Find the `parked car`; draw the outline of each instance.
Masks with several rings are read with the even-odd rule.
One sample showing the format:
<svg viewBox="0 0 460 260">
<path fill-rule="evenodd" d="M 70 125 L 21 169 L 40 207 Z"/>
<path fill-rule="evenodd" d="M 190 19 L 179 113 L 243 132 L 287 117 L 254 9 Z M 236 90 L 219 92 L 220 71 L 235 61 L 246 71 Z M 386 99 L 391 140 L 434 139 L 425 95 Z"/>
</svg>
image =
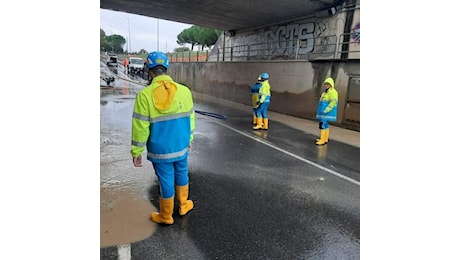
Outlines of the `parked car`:
<svg viewBox="0 0 460 260">
<path fill-rule="evenodd" d="M 118 58 L 116 54 L 114 53 L 108 53 L 107 58 L 107 66 L 112 66 L 117 67 L 118 65 Z"/>
<path fill-rule="evenodd" d="M 136 74 L 142 74 L 143 76 L 144 68 L 144 61 L 142 58 L 138 57 L 129 57 L 128 64 L 128 70 L 129 74 L 133 75 Z"/>
</svg>

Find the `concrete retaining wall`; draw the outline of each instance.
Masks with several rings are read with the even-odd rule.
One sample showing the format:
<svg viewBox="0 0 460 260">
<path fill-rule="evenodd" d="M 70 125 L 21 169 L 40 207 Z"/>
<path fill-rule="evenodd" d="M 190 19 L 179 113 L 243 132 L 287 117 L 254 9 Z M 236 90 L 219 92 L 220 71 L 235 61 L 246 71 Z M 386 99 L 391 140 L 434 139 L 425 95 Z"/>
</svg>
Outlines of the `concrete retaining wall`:
<svg viewBox="0 0 460 260">
<path fill-rule="evenodd" d="M 342 125 L 342 120 L 346 105 L 346 99 L 350 75 L 360 75 L 360 61 L 349 61 L 344 62 L 318 61 L 311 62 L 303 61 L 275 61 L 253 62 L 249 61 L 239 62 L 203 62 L 171 63 L 169 73 L 175 80 L 188 86 L 194 91 L 250 106 L 250 95 L 251 87 L 256 81 L 259 74 L 263 72 L 269 72 L 272 98 L 269 109 L 283 114 L 309 119 L 315 119 L 317 102 L 322 91 L 322 83 L 329 75 L 335 79 L 335 87 L 339 94 L 338 120 L 336 125 Z"/>
</svg>

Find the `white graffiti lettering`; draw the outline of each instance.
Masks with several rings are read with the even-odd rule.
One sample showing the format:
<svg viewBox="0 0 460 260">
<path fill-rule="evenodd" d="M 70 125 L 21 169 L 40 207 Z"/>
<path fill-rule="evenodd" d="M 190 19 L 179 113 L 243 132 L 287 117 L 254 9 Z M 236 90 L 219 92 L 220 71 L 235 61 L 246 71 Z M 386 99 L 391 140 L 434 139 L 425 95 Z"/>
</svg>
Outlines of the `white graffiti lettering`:
<svg viewBox="0 0 460 260">
<path fill-rule="evenodd" d="M 275 48 L 272 49 L 272 53 L 285 54 L 290 54 L 295 53 L 298 47 L 298 54 L 305 54 L 313 51 L 314 47 L 314 37 L 315 23 L 305 23 L 303 24 L 292 24 L 285 26 L 281 26 L 277 29 L 275 34 L 273 31 L 269 31 L 265 32 L 265 36 L 269 44 Z"/>
<path fill-rule="evenodd" d="M 235 38 L 233 40 L 232 55 L 242 57 L 242 56 L 253 57 L 260 55 L 268 56 L 289 55 L 295 54 L 302 55 L 315 51 L 315 41 L 320 40 L 322 44 L 324 40 L 322 40 L 318 37 L 315 38 L 315 30 L 321 27 L 316 28 L 316 23 L 312 22 L 308 23 L 298 24 L 292 24 L 276 27 L 257 34 L 252 34 Z M 322 28 L 323 32 L 326 28 Z"/>
</svg>

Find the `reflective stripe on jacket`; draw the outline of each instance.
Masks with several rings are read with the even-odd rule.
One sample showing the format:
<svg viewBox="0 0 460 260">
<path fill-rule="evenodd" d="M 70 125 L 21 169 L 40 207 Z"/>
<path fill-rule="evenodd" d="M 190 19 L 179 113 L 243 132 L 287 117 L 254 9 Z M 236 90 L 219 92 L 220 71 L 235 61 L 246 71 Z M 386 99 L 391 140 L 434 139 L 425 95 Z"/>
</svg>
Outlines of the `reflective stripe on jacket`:
<svg viewBox="0 0 460 260">
<path fill-rule="evenodd" d="M 132 140 L 131 153 L 133 157 L 137 157 L 141 155 L 146 145 L 147 149 L 147 159 L 153 162 L 173 162 L 184 158 L 188 153 L 188 148 L 193 139 L 193 133 L 195 126 L 195 116 L 193 108 L 193 101 L 191 91 L 185 86 L 173 81 L 169 75 L 161 75 L 154 78 L 151 84 L 138 93 L 136 97 L 132 121 Z"/>
</svg>

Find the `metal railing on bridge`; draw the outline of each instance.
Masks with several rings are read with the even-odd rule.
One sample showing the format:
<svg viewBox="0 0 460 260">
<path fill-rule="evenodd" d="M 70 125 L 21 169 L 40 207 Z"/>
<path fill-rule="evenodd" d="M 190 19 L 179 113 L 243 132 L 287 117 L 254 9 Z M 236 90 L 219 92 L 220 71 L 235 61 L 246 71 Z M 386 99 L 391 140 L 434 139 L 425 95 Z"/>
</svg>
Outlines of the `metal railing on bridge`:
<svg viewBox="0 0 460 260">
<path fill-rule="evenodd" d="M 263 43 L 240 45 L 236 45 L 223 48 L 216 48 L 211 51 L 181 52 L 176 52 L 168 55 L 171 62 L 194 62 L 217 61 L 252 61 L 275 60 L 332 60 L 359 59 L 360 48 L 359 47 L 360 42 L 356 38 L 354 33 L 345 33 L 340 35 L 324 36 L 303 40 L 296 39 L 276 42 Z"/>
</svg>

